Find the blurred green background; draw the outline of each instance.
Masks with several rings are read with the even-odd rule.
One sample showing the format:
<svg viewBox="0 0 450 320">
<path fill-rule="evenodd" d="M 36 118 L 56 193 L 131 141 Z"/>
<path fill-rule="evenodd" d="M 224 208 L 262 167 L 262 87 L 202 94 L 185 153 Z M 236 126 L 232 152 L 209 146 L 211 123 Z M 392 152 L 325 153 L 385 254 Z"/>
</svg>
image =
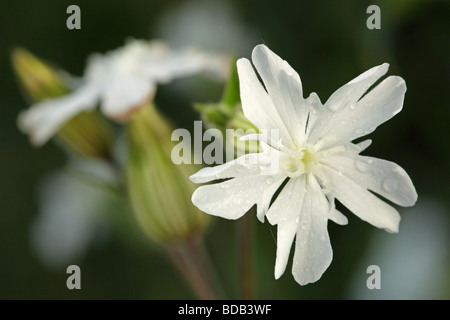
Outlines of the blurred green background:
<svg viewBox="0 0 450 320">
<path fill-rule="evenodd" d="M 36 225 L 39 220 L 42 182 L 66 165 L 66 156 L 53 142 L 35 150 L 16 126 L 17 114 L 28 106 L 22 95 L 11 68 L 9 53 L 14 47 L 20 46 L 76 75 L 82 75 L 87 56 L 93 52 L 104 52 L 122 46 L 127 37 L 148 39 L 161 38 L 176 46 L 195 44 L 207 49 L 222 52 L 234 52 L 237 56 L 250 58 L 252 48 L 259 43 L 264 43 L 293 66 L 301 76 L 306 95 L 315 90 L 323 102 L 339 87 L 371 67 L 387 61 L 391 66 L 389 73 L 404 77 L 408 88 L 403 111 L 369 136 L 374 142 L 365 154 L 393 161 L 402 166 L 412 178 L 419 195 L 418 204 L 412 208 L 400 208 L 402 219 L 399 235 L 390 235 L 363 222 L 347 211 L 343 211 L 349 219 L 349 226 L 339 226 L 330 221 L 329 229 L 334 255 L 332 264 L 317 283 L 301 287 L 294 280 L 288 267 L 282 278 L 276 281 L 273 276 L 276 247 L 274 240 L 276 230 L 268 224 L 255 223 L 253 256 L 257 299 L 450 299 L 450 142 L 450 98 L 450 2 L 442 0 L 326 1 L 213 0 L 177 1 L 160 0 L 34 1 L 3 1 L 0 7 L 0 256 L 0 299 L 176 299 L 195 298 L 157 246 L 142 240 L 134 241 L 106 222 L 96 221 L 87 235 L 65 239 L 69 231 L 59 229 L 58 223 L 43 229 L 52 231 L 49 242 L 56 244 L 68 241 L 68 247 L 80 245 L 75 255 L 58 261 L 46 259 L 36 248 Z M 236 223 L 216 218 L 206 237 L 207 247 L 228 298 L 238 298 Z M 170 91 L 188 81 L 180 80 L 173 84 L 159 87 L 156 99 L 159 108 L 179 126 L 190 129 L 199 116 L 191 107 L 191 101 L 214 102 L 220 98 L 221 86 L 213 86 L 200 92 L 173 95 Z M 66 267 L 75 263 L 81 267 L 82 289 L 70 291 L 66 286 Z M 381 8 L 381 30 L 370 30 L 366 27 L 367 7 L 375 3 Z M 81 30 L 68 30 L 66 8 L 74 3 L 81 8 Z M 368 290 L 366 268 L 373 263 L 381 268 L 381 290 Z"/>
</svg>

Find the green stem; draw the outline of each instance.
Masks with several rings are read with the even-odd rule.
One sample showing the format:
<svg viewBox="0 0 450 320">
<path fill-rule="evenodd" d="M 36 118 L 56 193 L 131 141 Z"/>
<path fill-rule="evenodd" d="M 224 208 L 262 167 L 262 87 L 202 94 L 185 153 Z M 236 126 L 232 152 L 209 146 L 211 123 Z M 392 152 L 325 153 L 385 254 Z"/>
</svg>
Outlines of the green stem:
<svg viewBox="0 0 450 320">
<path fill-rule="evenodd" d="M 252 256 L 251 247 L 252 219 L 251 215 L 247 214 L 240 220 L 239 231 L 239 243 L 240 249 L 239 253 L 240 259 L 239 258 L 240 263 L 239 267 L 240 271 L 241 295 L 242 300 L 252 300 L 254 297 L 254 290 L 252 266 Z"/>
</svg>

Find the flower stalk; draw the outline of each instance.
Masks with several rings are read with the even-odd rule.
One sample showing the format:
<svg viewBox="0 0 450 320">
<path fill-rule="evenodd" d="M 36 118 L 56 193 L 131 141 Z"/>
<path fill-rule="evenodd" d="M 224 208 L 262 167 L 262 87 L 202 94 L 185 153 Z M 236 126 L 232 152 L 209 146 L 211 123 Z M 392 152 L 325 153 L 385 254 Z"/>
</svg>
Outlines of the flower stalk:
<svg viewBox="0 0 450 320">
<path fill-rule="evenodd" d="M 203 242 L 200 237 L 191 237 L 184 240 L 166 244 L 164 247 L 173 264 L 190 286 L 198 298 L 204 300 L 215 300 L 220 298 L 217 282 L 212 270 L 208 256 L 205 250 Z"/>
<path fill-rule="evenodd" d="M 127 186 L 130 202 L 139 225 L 148 237 L 155 242 L 163 246 L 171 260 L 193 290 L 200 299 L 217 299 L 218 296 L 212 271 L 205 251 L 202 245 L 202 235 L 210 223 L 210 216 L 202 213 L 192 204 L 190 199 L 195 186 L 189 181 L 189 176 L 196 170 L 196 166 L 184 165 L 175 165 L 171 159 L 172 142 L 171 138 L 172 128 L 168 121 L 158 112 L 153 104 L 148 103 L 135 110 L 127 124 L 128 158 L 126 168 Z"/>
<path fill-rule="evenodd" d="M 253 266 L 252 262 L 253 258 L 252 251 L 252 234 L 253 224 L 251 215 L 245 215 L 241 220 L 238 226 L 238 230 L 239 256 L 239 260 L 240 288 L 241 292 L 240 293 L 242 300 L 250 300 L 254 299 L 254 289 Z"/>
</svg>

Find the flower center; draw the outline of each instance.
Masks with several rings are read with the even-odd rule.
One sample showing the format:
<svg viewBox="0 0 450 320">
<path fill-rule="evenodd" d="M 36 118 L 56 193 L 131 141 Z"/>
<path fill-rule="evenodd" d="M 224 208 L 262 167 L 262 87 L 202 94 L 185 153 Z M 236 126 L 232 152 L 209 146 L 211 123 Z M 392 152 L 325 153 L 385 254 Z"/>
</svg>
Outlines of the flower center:
<svg viewBox="0 0 450 320">
<path fill-rule="evenodd" d="M 286 156 L 283 167 L 286 172 L 287 176 L 294 178 L 306 173 L 312 172 L 314 168 L 318 161 L 317 153 L 309 148 L 300 148 L 287 153 L 286 152 Z"/>
</svg>

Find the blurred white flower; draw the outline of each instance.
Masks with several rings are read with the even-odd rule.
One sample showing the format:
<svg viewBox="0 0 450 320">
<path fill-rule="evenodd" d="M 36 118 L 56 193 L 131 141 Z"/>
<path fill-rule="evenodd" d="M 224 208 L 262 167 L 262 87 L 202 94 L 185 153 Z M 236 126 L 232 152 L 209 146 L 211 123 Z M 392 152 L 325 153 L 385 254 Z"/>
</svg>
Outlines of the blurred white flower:
<svg viewBox="0 0 450 320">
<path fill-rule="evenodd" d="M 279 278 L 284 273 L 292 244 L 296 236 L 292 272 L 296 281 L 302 285 L 317 281 L 332 261 L 332 250 L 327 229 L 328 218 L 343 226 L 348 220 L 335 207 L 335 198 L 360 218 L 377 227 L 390 232 L 398 232 L 400 217 L 396 209 L 376 196 L 373 192 L 401 206 L 411 206 L 416 202 L 417 196 L 415 189 L 406 172 L 395 163 L 358 154 L 370 145 L 370 139 L 354 145 L 351 141 L 370 133 L 401 110 L 406 89 L 405 80 L 396 76 L 388 77 L 370 91 L 366 92 L 388 69 L 388 63 L 370 69 L 337 90 L 323 106 L 315 92 L 304 100 L 300 77 L 287 63 L 263 45 L 257 45 L 253 51 L 252 60 L 264 84 L 260 82 L 250 62 L 244 58 L 237 61 L 243 111 L 246 117 L 262 131 L 279 131 L 279 140 L 263 134 L 247 136 L 247 139 L 259 139 L 264 149 L 263 153 L 249 154 L 228 163 L 211 168 L 205 168 L 190 177 L 193 182 L 201 183 L 219 179 L 230 179 L 224 182 L 199 187 L 192 196 L 193 203 L 204 212 L 230 219 L 237 219 L 246 213 L 253 205 L 257 203 L 257 216 L 262 221 L 266 215 L 271 224 L 278 225 L 275 277 Z M 280 187 L 281 191 L 271 206 L 271 200 Z M 277 164 L 274 171 L 274 160 Z"/>
<path fill-rule="evenodd" d="M 238 56 L 248 51 L 261 40 L 260 33 L 255 31 L 240 15 L 239 10 L 234 6 L 233 2 L 221 0 L 193 0 L 186 2 L 180 2 L 170 6 L 168 10 L 160 15 L 157 21 L 156 26 L 157 36 L 176 46 L 194 45 L 211 50 L 232 52 Z"/>
<path fill-rule="evenodd" d="M 202 72 L 210 72 L 218 77 L 225 78 L 228 71 L 228 57 L 206 53 L 192 48 L 184 48 L 176 50 L 170 49 L 164 42 L 154 41 L 130 40 L 125 46 L 104 54 L 94 54 L 89 60 L 83 77 L 78 88 L 71 93 L 60 98 L 49 99 L 36 104 L 19 115 L 18 124 L 22 131 L 31 135 L 34 142 L 38 146 L 43 144 L 55 134 L 67 121 L 80 112 L 93 110 L 100 101 L 100 108 L 105 115 L 116 120 L 124 120 L 133 109 L 141 105 L 148 99 L 152 99 L 155 93 L 157 84 L 164 84 L 178 78 L 196 74 Z"/>
<path fill-rule="evenodd" d="M 448 226 L 448 211 L 440 202 L 432 198 L 423 197 L 417 203 L 415 207 L 405 212 L 405 217 L 402 222 L 400 234 L 394 239 L 387 234 L 377 233 L 371 238 L 365 255 L 357 268 L 361 272 L 354 272 L 350 283 L 348 299 L 399 299 L 403 300 L 442 299 L 449 299 L 448 284 L 450 280 L 450 252 L 449 248 L 450 238 L 450 230 Z M 380 267 L 380 276 L 381 288 L 377 290 L 369 290 L 366 285 L 367 278 L 371 275 L 366 273 L 367 266 L 375 264 Z"/>
<path fill-rule="evenodd" d="M 114 199 L 106 190 L 90 184 L 66 172 L 58 172 L 46 177 L 39 190 L 39 212 L 31 230 L 31 243 L 40 260 L 47 266 L 56 268 L 80 262 L 86 252 L 93 243 L 105 236 L 110 228 L 106 213 L 115 205 Z M 113 174 L 106 165 L 98 161 L 86 161 L 72 164 L 71 167 L 81 174 L 105 183 L 114 183 Z"/>
</svg>

